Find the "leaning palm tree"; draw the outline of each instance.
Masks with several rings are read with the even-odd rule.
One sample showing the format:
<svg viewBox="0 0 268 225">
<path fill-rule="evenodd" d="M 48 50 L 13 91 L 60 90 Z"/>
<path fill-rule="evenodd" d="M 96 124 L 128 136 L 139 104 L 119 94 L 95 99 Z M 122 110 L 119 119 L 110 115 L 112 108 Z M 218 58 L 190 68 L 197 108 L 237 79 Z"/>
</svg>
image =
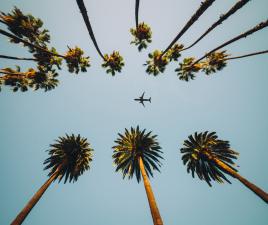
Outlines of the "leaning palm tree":
<svg viewBox="0 0 268 225">
<path fill-rule="evenodd" d="M 50 156 L 44 161 L 46 165 L 44 169 L 50 169 L 49 175 L 48 173 L 49 178 L 39 190 L 35 194 L 18 215 L 10 225 L 20 225 L 25 219 L 35 205 L 39 200 L 50 185 L 54 181 L 58 179 L 59 183 L 64 177 L 64 183 L 68 182 L 73 182 L 77 181 L 79 176 L 83 174 L 84 172 L 90 168 L 90 163 L 92 160 L 92 149 L 86 138 L 81 137 L 80 135 L 76 136 L 72 134 L 73 135 L 66 135 L 66 137 L 60 137 L 55 143 L 50 145 L 50 149 L 48 151 Z"/>
<path fill-rule="evenodd" d="M 228 46 L 228 45 L 248 36 L 268 26 L 268 20 L 267 20 L 258 24 L 254 27 L 243 33 L 235 37 L 230 40 L 225 42 L 219 46 L 210 51 L 203 56 L 198 59 L 194 61 L 193 61 L 191 65 L 187 65 L 187 71 L 186 71 L 183 69 L 184 65 L 182 64 L 180 64 L 179 68 L 178 68 L 174 71 L 177 71 L 180 79 L 183 77 L 188 77 L 188 80 L 192 77 L 194 78 L 195 76 L 190 76 L 195 72 L 199 72 L 197 71 L 193 71 L 195 69 L 195 65 L 201 63 L 203 59 L 207 58 L 208 56 L 222 48 Z M 191 70 L 192 68 L 193 70 Z M 184 80 L 186 80 L 185 78 Z"/>
<path fill-rule="evenodd" d="M 240 9 L 251 0 L 241 0 L 234 3 L 236 4 L 232 6 L 230 10 L 224 14 L 221 15 L 218 20 L 209 27 L 197 40 L 187 47 L 186 47 L 180 51 L 184 51 L 191 48 L 197 44 L 200 41 L 214 29 L 221 24 L 226 20 L 232 15 Z"/>
<path fill-rule="evenodd" d="M 229 57 L 230 55 L 231 54 L 227 54 L 225 50 L 223 51 L 217 51 L 212 53 L 206 57 L 202 64 L 202 71 L 206 73 L 206 75 L 211 75 L 209 74 L 214 73 L 223 69 L 227 65 L 227 61 L 249 57 L 257 55 L 266 54 L 268 53 L 268 50 L 260 51 L 242 55 L 238 56 Z"/>
<path fill-rule="evenodd" d="M 139 22 L 139 6 L 140 0 L 136 0 L 135 5 L 135 18 L 136 28 L 131 28 L 130 31 L 133 36 L 134 36 L 134 40 L 130 43 L 133 44 L 134 44 L 138 46 L 138 50 L 140 51 L 143 49 L 147 48 L 148 43 L 151 43 L 152 41 L 152 32 L 150 27 L 146 24 L 144 22 L 140 23 Z"/>
<path fill-rule="evenodd" d="M 29 68 L 26 72 L 21 72 L 21 70 L 19 66 L 17 66 L 16 69 L 8 68 L 0 69 L 0 92 L 1 90 L 1 86 L 10 86 L 14 92 L 15 92 L 19 90 L 23 92 L 27 91 L 30 87 L 34 90 L 43 89 L 45 92 L 53 89 L 58 86 L 59 81 L 55 78 L 59 75 L 58 74 L 54 69 L 48 70 L 46 68 L 39 66 L 38 69 Z"/>
<path fill-rule="evenodd" d="M 109 55 L 107 54 L 103 55 L 97 43 L 91 24 L 89 18 L 87 14 L 87 11 L 83 0 L 76 0 L 76 1 L 81 13 L 91 39 L 98 53 L 103 60 L 104 61 L 102 65 L 102 67 L 107 68 L 106 72 L 109 73 L 111 73 L 114 77 L 116 71 L 117 72 L 121 72 L 122 68 L 124 65 L 123 58 L 119 53 L 118 51 L 113 51 L 113 53 Z"/>
<path fill-rule="evenodd" d="M 164 51 L 156 50 L 152 53 L 148 54 L 149 58 L 143 66 L 147 66 L 146 72 L 149 74 L 153 74 L 155 76 L 159 74 L 160 72 L 163 73 L 165 69 L 169 62 L 173 60 L 176 62 L 181 55 L 180 52 L 183 48 L 184 46 L 181 44 L 175 44 L 179 39 L 199 18 L 213 3 L 216 0 L 206 0 L 203 2 L 201 2 L 201 4 L 197 11 L 195 13 L 185 25 L 174 39 Z"/>
<path fill-rule="evenodd" d="M 62 59 L 65 60 L 68 67 L 69 72 L 71 73 L 75 72 L 77 75 L 81 71 L 86 73 L 88 67 L 90 67 L 89 58 L 83 56 L 84 52 L 81 48 L 77 47 L 73 48 L 68 47 L 68 51 L 63 55 L 58 53 L 53 46 L 50 50 L 47 46 L 43 47 L 37 44 L 33 44 L 27 40 L 15 35 L 0 29 L 0 34 L 4 35 L 12 39 L 16 43 L 23 43 L 24 45 L 29 47 L 29 51 L 33 54 L 33 58 L 18 57 L 14 56 L 0 55 L 0 58 L 15 60 L 19 60 L 36 61 L 38 65 L 45 66 L 50 69 L 54 66 L 61 70 Z"/>
<path fill-rule="evenodd" d="M 268 18 L 267 20 L 262 22 L 258 24 L 254 27 L 243 33 L 237 36 L 215 48 L 194 62 L 194 63 L 198 63 L 199 62 L 205 58 L 212 53 L 224 47 L 225 47 L 230 44 L 243 38 L 245 38 L 250 35 L 262 29 L 267 27 L 268 25 Z"/>
<path fill-rule="evenodd" d="M 190 19 L 185 25 L 182 29 L 169 45 L 163 52 L 162 55 L 166 54 L 171 47 L 176 43 L 189 28 L 193 25 L 206 10 L 216 1 L 214 0 L 206 0 L 202 2 L 201 3 L 201 4 L 197 11 L 194 14 Z"/>
<path fill-rule="evenodd" d="M 62 63 L 63 58 L 66 62 L 70 73 L 79 73 L 79 71 L 86 72 L 86 68 L 90 66 L 89 61 L 89 57 L 84 57 L 83 54 L 84 54 L 83 50 L 78 47 L 72 48 L 68 47 L 68 51 L 64 55 L 57 53 L 56 49 L 53 47 L 50 49 L 48 45 L 50 41 L 50 35 L 48 30 L 43 28 L 43 23 L 40 18 L 36 18 L 30 14 L 24 14 L 21 10 L 14 6 L 14 9 L 9 13 L 0 12 L 0 22 L 6 26 L 11 33 L 4 30 L 0 29 L 0 34 L 5 36 L 9 38 L 10 42 L 15 44 L 22 43 L 26 47 L 28 47 L 30 53 L 33 54 L 33 58 L 29 58 L 12 56 L 0 55 L 0 58 L 3 58 L 17 60 L 25 60 L 36 61 L 40 65 L 52 69 L 53 66 L 56 66 L 59 70 Z"/>
<path fill-rule="evenodd" d="M 237 179 L 267 203 L 268 203 L 268 194 L 261 189 L 238 174 L 236 167 L 234 169 L 235 163 L 232 161 L 237 158 L 238 153 L 230 148 L 229 141 L 219 140 L 215 132 L 209 132 L 207 131 L 203 133 L 195 133 L 194 135 L 190 135 L 187 140 L 184 141 L 184 147 L 180 150 L 183 155 L 182 158 L 183 164 L 187 166 L 187 172 L 192 174 L 192 178 L 196 173 L 200 180 L 205 180 L 210 187 L 212 180 L 222 183 L 225 181 L 231 183 L 227 178 L 225 174 L 229 175 Z"/>
<path fill-rule="evenodd" d="M 123 174 L 123 178 L 127 177 L 130 179 L 135 174 L 137 181 L 140 182 L 142 176 L 149 204 L 154 225 L 161 225 L 163 224 L 154 196 L 148 177 L 151 176 L 153 177 L 153 171 L 151 170 L 156 170 L 160 172 L 159 167 L 162 165 L 159 159 L 163 159 L 160 153 L 162 153 L 161 148 L 158 143 L 156 139 L 157 135 L 151 135 L 151 132 L 146 133 L 145 130 L 140 130 L 138 125 L 136 129 L 132 128 L 129 132 L 129 130 L 125 129 L 125 134 L 118 133 L 119 137 L 115 142 L 116 144 L 113 148 L 114 152 L 113 156 L 114 162 L 116 166 L 116 171 L 121 171 Z"/>
</svg>

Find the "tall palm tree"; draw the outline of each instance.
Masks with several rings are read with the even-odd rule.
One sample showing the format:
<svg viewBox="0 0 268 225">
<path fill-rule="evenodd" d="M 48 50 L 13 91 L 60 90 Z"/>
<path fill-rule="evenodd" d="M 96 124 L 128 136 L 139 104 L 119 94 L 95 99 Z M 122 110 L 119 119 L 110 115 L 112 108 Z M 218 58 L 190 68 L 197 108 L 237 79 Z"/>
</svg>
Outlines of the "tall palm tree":
<svg viewBox="0 0 268 225">
<path fill-rule="evenodd" d="M 97 43 L 91 24 L 89 18 L 87 14 L 87 11 L 83 0 L 76 0 L 76 1 L 81 13 L 91 39 L 98 53 L 103 60 L 104 62 L 102 65 L 102 67 L 107 68 L 106 72 L 115 75 L 115 72 L 121 72 L 122 67 L 124 66 L 123 57 L 117 51 L 113 51 L 113 53 L 109 55 L 107 54 L 103 55 Z"/>
<path fill-rule="evenodd" d="M 202 64 L 202 71 L 209 75 L 223 69 L 227 64 L 227 61 L 249 57 L 262 54 L 267 54 L 268 52 L 268 50 L 263 50 L 265 51 L 260 51 L 247 54 L 238 56 L 230 57 L 229 56 L 231 55 L 227 54 L 226 55 L 226 51 L 217 51 L 212 53 L 206 57 Z"/>
<path fill-rule="evenodd" d="M 149 74 L 153 74 L 155 76 L 159 74 L 164 72 L 166 67 L 170 61 L 175 60 L 173 61 L 177 61 L 180 56 L 180 51 L 185 47 L 181 44 L 174 45 L 184 33 L 192 26 L 194 22 L 196 22 L 203 13 L 212 5 L 215 0 L 206 0 L 202 2 L 201 1 L 201 5 L 195 13 L 185 25 L 179 33 L 170 44 L 166 49 L 165 51 L 156 50 L 152 53 L 148 54 L 149 58 L 143 66 L 147 66 L 146 72 Z"/>
<path fill-rule="evenodd" d="M 113 148 L 113 156 L 114 162 L 116 166 L 116 171 L 122 171 L 124 179 L 126 176 L 130 179 L 135 174 L 136 178 L 138 182 L 140 181 L 142 176 L 149 204 L 154 225 L 161 225 L 163 224 L 151 186 L 148 177 L 151 176 L 153 177 L 153 171 L 151 170 L 156 170 L 160 172 L 159 167 L 162 165 L 159 159 L 163 159 L 160 153 L 162 153 L 161 148 L 158 143 L 155 135 L 151 135 L 151 132 L 146 133 L 146 130 L 140 130 L 138 125 L 136 129 L 131 127 L 130 131 L 125 128 L 125 134 L 118 133 L 119 137 L 115 142 L 116 144 Z"/>
<path fill-rule="evenodd" d="M 90 57 L 85 57 L 83 56 L 84 52 L 81 48 L 77 47 L 73 48 L 68 47 L 68 51 L 63 55 L 59 54 L 53 46 L 50 50 L 47 46 L 44 47 L 37 44 L 33 44 L 30 42 L 21 38 L 20 37 L 5 31 L 5 30 L 0 29 L 0 34 L 4 35 L 10 38 L 16 42 L 14 43 L 22 43 L 26 46 L 30 47 L 30 53 L 33 53 L 34 58 L 21 58 L 12 56 L 0 55 L 0 58 L 11 59 L 16 60 L 20 60 L 37 61 L 38 65 L 45 66 L 51 69 L 53 65 L 57 66 L 58 69 L 62 69 L 60 67 L 62 63 L 62 58 L 66 61 L 68 68 L 69 72 L 74 73 L 72 72 L 79 73 L 80 71 L 85 72 L 87 71 L 87 67 L 90 67 L 89 58 Z"/>
<path fill-rule="evenodd" d="M 23 92 L 27 91 L 30 87 L 34 90 L 43 89 L 45 92 L 53 89 L 58 86 L 59 81 L 55 78 L 59 75 L 58 74 L 54 69 L 48 71 L 46 68 L 39 66 L 37 70 L 32 68 L 30 68 L 25 72 L 21 72 L 20 67 L 16 66 L 18 67 L 16 69 L 8 68 L 0 69 L 0 92 L 1 90 L 1 85 L 10 86 L 14 92 L 18 91 L 19 90 Z"/>
<path fill-rule="evenodd" d="M 250 35 L 262 29 L 267 27 L 268 25 L 268 18 L 267 20 L 260 23 L 255 26 L 247 31 L 235 37 L 230 40 L 225 42 L 219 46 L 215 48 L 194 62 L 193 64 L 200 62 L 202 60 L 212 53 L 222 48 L 243 38 L 245 38 Z"/>
<path fill-rule="evenodd" d="M 245 38 L 250 35 L 268 26 L 268 20 L 267 20 L 260 23 L 254 27 L 243 33 L 235 37 L 230 40 L 225 42 L 219 46 L 210 51 L 200 58 L 191 62 L 193 63 L 190 65 L 184 65 L 184 63 L 180 63 L 180 66 L 176 69 L 174 70 L 179 73 L 178 74 L 179 78 L 183 80 L 192 79 L 194 78 L 193 73 L 199 72 L 198 71 L 203 68 L 200 68 L 197 72 L 195 66 L 197 64 L 203 63 L 202 62 L 202 60 L 208 57 L 213 53 L 214 53 L 220 49 L 243 38 Z M 186 69 L 186 70 L 184 69 L 185 67 Z"/>
<path fill-rule="evenodd" d="M 138 50 L 141 51 L 144 47 L 144 49 L 147 48 L 148 43 L 151 43 L 152 41 L 152 32 L 150 27 L 146 24 L 144 22 L 140 23 L 139 22 L 139 6 L 140 0 L 136 0 L 135 5 L 135 21 L 136 27 L 135 29 L 133 28 L 130 29 L 131 34 L 134 36 L 134 41 L 131 42 L 131 44 L 134 44 L 138 46 Z"/>
<path fill-rule="evenodd" d="M 84 54 L 83 50 L 78 47 L 73 48 L 69 48 L 66 54 L 62 55 L 58 53 L 55 48 L 49 49 L 48 45 L 50 41 L 50 37 L 48 29 L 43 29 L 43 23 L 41 19 L 35 17 L 30 14 L 24 14 L 21 10 L 14 6 L 14 9 L 9 13 L 0 12 L 0 22 L 4 24 L 11 33 L 4 30 L 0 29 L 0 34 L 4 35 L 8 37 L 12 43 L 21 43 L 28 48 L 29 52 L 33 54 L 34 58 L 22 58 L 11 56 L 1 55 L 0 58 L 3 58 L 17 60 L 27 60 L 36 61 L 39 66 L 44 66 L 51 70 L 53 66 L 57 66 L 58 69 L 60 69 L 62 58 L 66 61 L 70 73 L 74 73 L 73 72 L 77 73 L 81 70 L 82 72 L 86 72 L 86 68 L 90 66 L 89 61 L 89 57 L 84 57 L 83 54 Z"/>
<path fill-rule="evenodd" d="M 187 140 L 184 141 L 184 147 L 180 150 L 183 155 L 182 158 L 183 164 L 187 166 L 187 173 L 191 172 L 194 178 L 195 172 L 199 178 L 199 179 L 204 180 L 211 186 L 211 181 L 213 180 L 222 183 L 225 181 L 230 182 L 225 175 L 226 174 L 231 176 L 237 179 L 257 195 L 264 201 L 268 204 L 268 194 L 254 184 L 250 182 L 240 175 L 238 173 L 236 168 L 234 168 L 235 164 L 232 160 L 237 159 L 238 153 L 231 149 L 228 141 L 219 140 L 215 132 L 209 132 L 207 131 L 203 133 L 195 133 L 194 135 L 190 135 Z"/>
<path fill-rule="evenodd" d="M 221 15 L 218 20 L 209 27 L 196 41 L 189 46 L 181 50 L 182 51 L 184 51 L 191 48 L 197 44 L 200 41 L 215 28 L 221 24 L 226 20 L 232 15 L 240 9 L 251 0 L 240 0 L 235 3 L 229 11 L 224 14 Z"/>
<path fill-rule="evenodd" d="M 66 135 L 66 137 L 60 137 L 55 143 L 50 145 L 50 149 L 48 151 L 50 156 L 44 161 L 45 166 L 44 170 L 48 169 L 50 170 L 49 175 L 48 173 L 49 178 L 39 190 L 35 194 L 22 210 L 13 221 L 10 225 L 20 225 L 25 219 L 35 205 L 39 200 L 50 185 L 54 181 L 59 178 L 59 183 L 64 177 L 64 183 L 68 182 L 73 182 L 77 181 L 79 176 L 89 169 L 90 163 L 92 160 L 92 149 L 86 138 L 80 137 L 80 135 L 76 136 L 72 134 L 73 135 Z"/>
<path fill-rule="evenodd" d="M 163 50 L 162 56 L 167 53 L 170 48 L 174 45 L 185 32 L 193 25 L 206 10 L 216 1 L 214 0 L 204 0 L 201 4 L 200 6 L 194 14 L 190 19 L 185 25 L 182 29 L 169 45 L 164 51 Z"/>
</svg>

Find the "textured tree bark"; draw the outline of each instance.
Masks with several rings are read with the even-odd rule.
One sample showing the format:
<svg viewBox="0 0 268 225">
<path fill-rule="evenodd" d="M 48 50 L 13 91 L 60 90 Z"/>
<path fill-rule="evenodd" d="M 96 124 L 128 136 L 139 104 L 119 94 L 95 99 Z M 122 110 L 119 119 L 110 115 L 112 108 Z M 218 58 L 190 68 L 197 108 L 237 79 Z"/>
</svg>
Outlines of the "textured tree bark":
<svg viewBox="0 0 268 225">
<path fill-rule="evenodd" d="M 143 179 L 144 185 L 146 192 L 150 208 L 152 217 L 153 219 L 154 225 L 163 225 L 163 222 L 157 206 L 157 205 L 152 189 L 148 178 L 146 173 L 142 159 L 143 158 L 139 158 L 139 164 Z"/>
<path fill-rule="evenodd" d="M 11 224 L 12 225 L 18 225 L 22 224 L 25 219 L 32 209 L 36 204 L 39 200 L 50 185 L 55 179 L 58 175 L 60 171 L 60 168 L 58 168 L 50 177 L 41 187 L 34 195 L 31 199 L 17 216 L 13 221 Z"/>
<path fill-rule="evenodd" d="M 246 179 L 238 174 L 238 173 L 233 170 L 227 165 L 220 160 L 213 158 L 215 159 L 213 159 L 216 164 L 227 172 L 235 178 L 237 179 L 252 191 L 264 201 L 268 204 L 268 193 L 264 192 L 261 188 L 258 187 L 254 184 L 250 182 Z"/>
</svg>

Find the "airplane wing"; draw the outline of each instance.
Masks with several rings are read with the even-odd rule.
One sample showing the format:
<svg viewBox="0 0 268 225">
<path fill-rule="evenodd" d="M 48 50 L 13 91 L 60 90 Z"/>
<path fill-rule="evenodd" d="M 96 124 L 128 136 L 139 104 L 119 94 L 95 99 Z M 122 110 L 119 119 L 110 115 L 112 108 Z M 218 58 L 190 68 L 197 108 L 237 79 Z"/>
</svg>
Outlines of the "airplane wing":
<svg viewBox="0 0 268 225">
<path fill-rule="evenodd" d="M 144 102 L 142 101 L 139 102 L 145 107 Z"/>
<path fill-rule="evenodd" d="M 142 96 L 139 98 L 143 99 L 145 92 L 143 92 Z"/>
</svg>

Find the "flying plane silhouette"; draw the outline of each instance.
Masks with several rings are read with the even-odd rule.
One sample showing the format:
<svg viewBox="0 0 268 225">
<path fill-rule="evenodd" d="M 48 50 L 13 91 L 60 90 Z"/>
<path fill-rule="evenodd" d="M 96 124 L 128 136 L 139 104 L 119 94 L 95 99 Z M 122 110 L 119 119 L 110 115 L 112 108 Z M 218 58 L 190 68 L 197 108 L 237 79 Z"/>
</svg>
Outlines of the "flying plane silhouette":
<svg viewBox="0 0 268 225">
<path fill-rule="evenodd" d="M 138 98 L 134 99 L 134 100 L 139 102 L 140 103 L 145 107 L 144 102 L 147 101 L 151 103 L 151 97 L 147 99 L 145 98 L 144 97 L 145 92 L 143 92 L 142 96 L 141 96 Z"/>
</svg>

